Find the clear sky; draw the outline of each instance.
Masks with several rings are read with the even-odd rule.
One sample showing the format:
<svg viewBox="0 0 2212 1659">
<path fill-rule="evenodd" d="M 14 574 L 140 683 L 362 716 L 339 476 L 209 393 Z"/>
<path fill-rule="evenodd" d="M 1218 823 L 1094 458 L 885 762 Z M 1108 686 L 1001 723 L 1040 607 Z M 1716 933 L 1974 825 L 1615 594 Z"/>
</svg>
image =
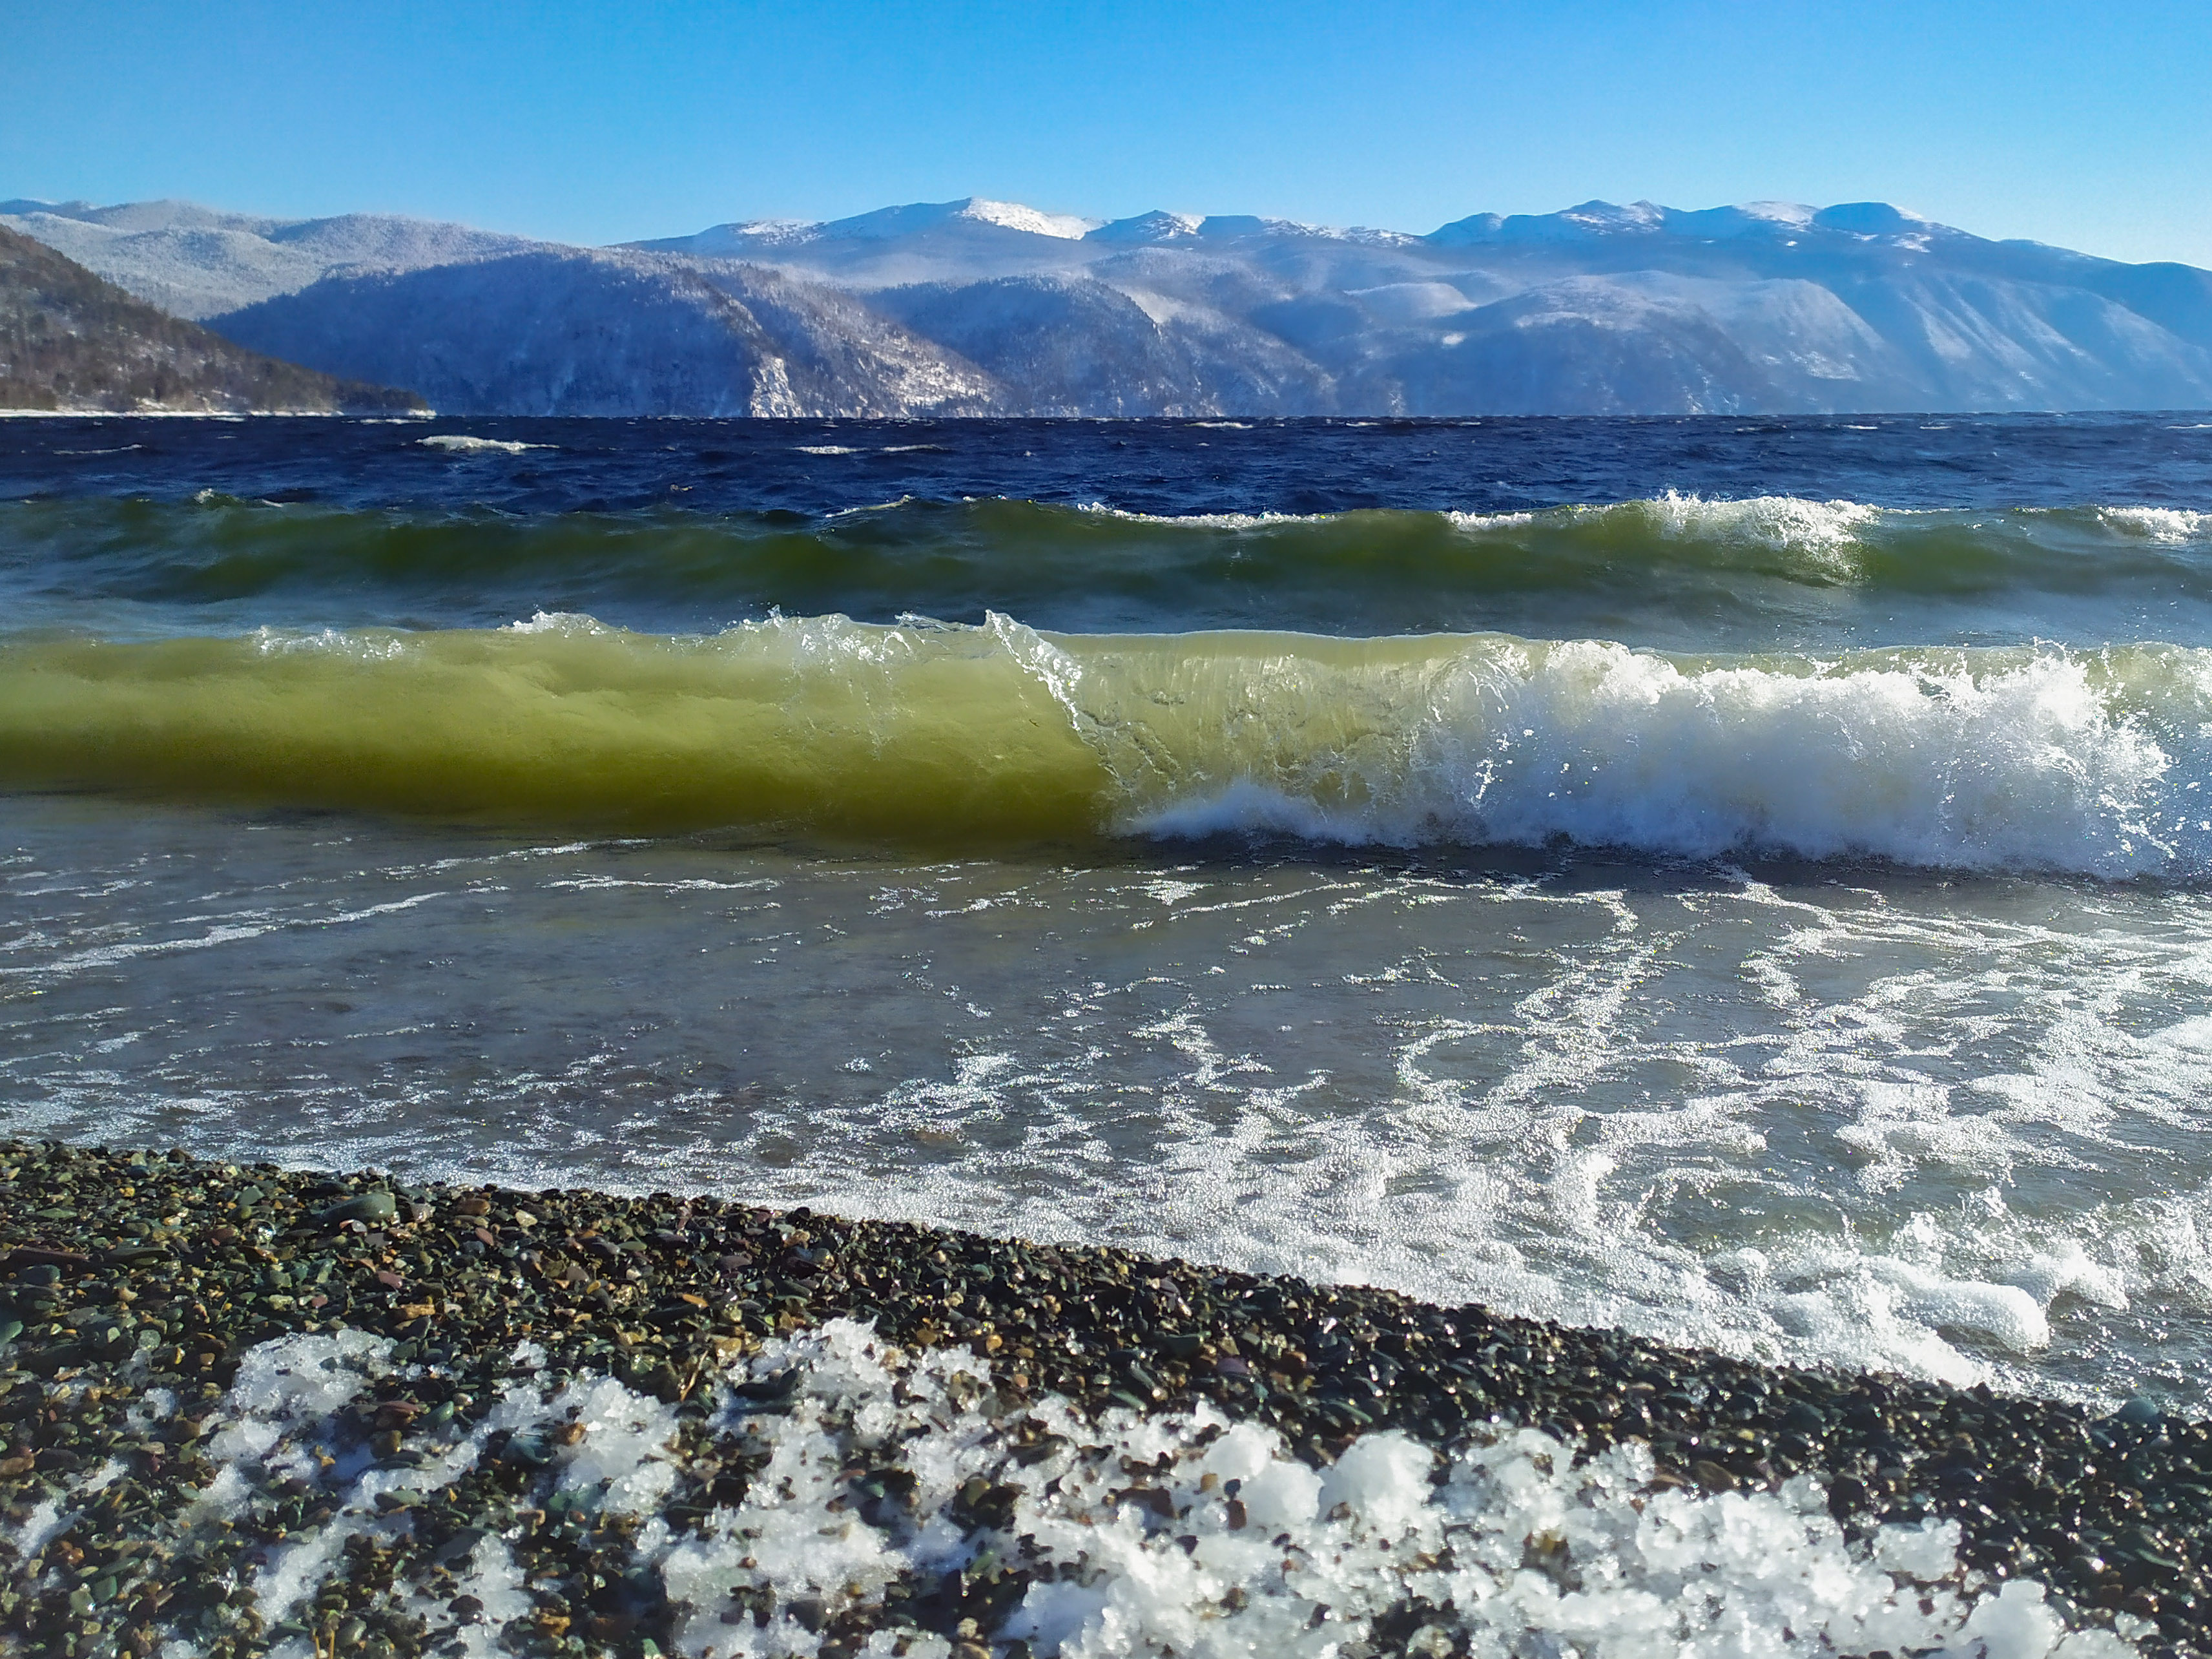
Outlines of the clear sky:
<svg viewBox="0 0 2212 1659">
<path fill-rule="evenodd" d="M 2212 261 L 2212 1 L 1669 3 L 1651 0 L 1492 5 L 1246 0 L 1069 3 L 804 3 L 265 0 L 0 0 L 0 194 L 114 201 L 169 196 L 285 217 L 388 210 L 588 243 L 684 233 L 737 217 L 833 217 L 893 203 L 982 195 L 1108 217 L 1162 207 L 1425 230 L 1474 211 L 1547 211 L 1592 198 L 1698 207 L 1751 199 L 1889 200 L 1984 235 L 2033 237 L 2123 259 Z"/>
</svg>

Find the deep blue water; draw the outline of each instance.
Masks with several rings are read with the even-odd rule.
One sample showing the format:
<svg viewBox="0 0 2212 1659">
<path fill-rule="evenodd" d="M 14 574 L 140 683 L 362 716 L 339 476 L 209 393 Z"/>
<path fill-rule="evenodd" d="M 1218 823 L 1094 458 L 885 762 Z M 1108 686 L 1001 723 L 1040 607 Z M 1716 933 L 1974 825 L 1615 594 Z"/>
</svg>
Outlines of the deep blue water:
<svg viewBox="0 0 2212 1659">
<path fill-rule="evenodd" d="M 176 499 L 205 489 L 242 497 L 356 507 L 495 508 L 509 512 L 623 511 L 666 504 L 702 512 L 786 510 L 811 515 L 914 497 L 945 500 L 989 496 L 1168 515 L 1224 512 L 1328 513 L 1371 508 L 1500 511 L 1682 494 L 1840 497 L 1892 507 L 2020 507 L 2107 503 L 2200 508 L 2212 503 L 2212 417 L 2154 414 L 1439 420 L 771 421 L 448 419 L 390 424 L 337 419 L 28 419 L 0 423 L 0 497 L 128 495 Z M 433 432 L 552 446 L 517 454 L 449 455 L 420 445 Z"/>
</svg>

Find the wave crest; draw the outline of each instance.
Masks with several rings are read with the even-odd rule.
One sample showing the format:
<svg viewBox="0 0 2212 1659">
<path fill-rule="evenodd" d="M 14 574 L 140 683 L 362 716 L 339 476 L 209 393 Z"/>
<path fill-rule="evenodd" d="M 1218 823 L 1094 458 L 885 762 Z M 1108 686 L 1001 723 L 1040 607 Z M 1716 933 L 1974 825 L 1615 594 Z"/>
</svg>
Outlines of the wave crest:
<svg viewBox="0 0 2212 1659">
<path fill-rule="evenodd" d="M 2209 838 L 2176 804 L 2178 733 L 2205 698 L 2204 662 L 2197 653 L 2126 667 L 2059 652 L 1885 654 L 1824 666 L 1802 659 L 1708 662 L 1677 660 L 1592 640 L 1547 644 L 1479 641 L 1440 670 L 1389 688 L 1310 682 L 1285 700 L 1352 704 L 1377 690 L 1373 718 L 1356 738 L 1311 746 L 1255 733 L 1235 775 L 1131 814 L 1130 826 L 1152 834 L 1188 835 L 1240 830 L 1361 843 L 1541 844 L 1555 839 L 1698 857 L 1765 851 L 1810 858 L 1876 857 L 1932 867 L 2056 869 L 2115 878 L 2196 866 Z M 2129 674 L 2157 681 L 2148 699 Z M 1394 725 L 1382 710 L 1389 704 L 1407 711 Z"/>
<path fill-rule="evenodd" d="M 1669 491 L 1656 500 L 1628 503 L 1620 510 L 1647 516 L 1663 534 L 1674 539 L 1755 545 L 1778 551 L 1822 555 L 1854 545 L 1864 528 L 1884 519 L 1904 521 L 1905 514 L 1845 499 L 1818 501 L 1787 497 L 1714 499 Z"/>
</svg>

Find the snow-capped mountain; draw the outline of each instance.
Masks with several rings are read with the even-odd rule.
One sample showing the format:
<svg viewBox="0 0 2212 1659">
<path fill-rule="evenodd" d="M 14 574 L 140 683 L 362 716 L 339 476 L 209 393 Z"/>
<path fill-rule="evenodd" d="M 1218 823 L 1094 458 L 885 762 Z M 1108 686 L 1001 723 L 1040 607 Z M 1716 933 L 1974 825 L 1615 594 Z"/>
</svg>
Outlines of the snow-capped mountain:
<svg viewBox="0 0 2212 1659">
<path fill-rule="evenodd" d="M 1156 212 L 1097 226 L 1079 239 L 1022 233 L 980 203 L 901 210 L 910 230 L 884 236 L 882 215 L 767 232 L 733 224 L 657 247 L 705 249 L 850 287 L 1003 380 L 1024 407 L 1080 413 L 1171 407 L 1210 412 L 1637 413 L 1820 410 L 2200 406 L 2212 402 L 2212 274 L 2180 265 L 2126 265 L 2031 243 L 1989 241 L 1879 203 L 1826 207 L 1764 202 L 1698 211 L 1593 202 L 1547 216 L 1472 216 L 1425 235 L 1249 217 Z"/>
<path fill-rule="evenodd" d="M 2212 273 L 2180 265 L 2126 265 L 2037 244 L 1985 240 L 1881 204 L 1759 203 L 1698 210 L 1595 202 L 1544 216 L 1473 215 L 1427 235 L 1160 210 L 1108 223 L 975 198 L 901 206 L 821 223 L 750 220 L 593 254 L 447 226 L 365 216 L 302 222 L 254 220 L 177 204 L 0 204 L 0 218 L 172 311 L 210 316 L 240 342 L 333 372 L 410 386 L 443 407 L 617 412 L 1005 412 L 1060 414 L 1639 413 L 2212 406 Z"/>
<path fill-rule="evenodd" d="M 1016 204 L 968 198 L 958 202 L 898 205 L 833 222 L 754 221 L 719 225 L 692 235 L 629 244 L 639 251 L 771 264 L 864 290 L 942 279 L 986 280 L 1013 273 L 1082 268 L 1097 256 L 1084 245 L 1103 222 L 1045 213 Z"/>
</svg>

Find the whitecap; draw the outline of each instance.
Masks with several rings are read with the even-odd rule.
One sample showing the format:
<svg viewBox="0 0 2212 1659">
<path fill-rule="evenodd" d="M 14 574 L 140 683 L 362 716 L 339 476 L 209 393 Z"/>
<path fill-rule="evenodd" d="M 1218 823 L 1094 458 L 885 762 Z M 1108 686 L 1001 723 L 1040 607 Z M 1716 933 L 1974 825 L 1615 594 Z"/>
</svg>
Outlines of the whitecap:
<svg viewBox="0 0 2212 1659">
<path fill-rule="evenodd" d="M 1885 509 L 1846 499 L 1814 500 L 1792 497 L 1769 496 L 1730 499 L 1709 498 L 1672 491 L 1646 502 L 1625 503 L 1626 509 L 1641 511 L 1663 535 L 1753 544 L 1785 552 L 1827 552 L 1854 545 L 1860 529 L 1885 515 Z"/>
<path fill-rule="evenodd" d="M 596 619 L 585 613 L 547 612 L 540 610 L 526 620 L 519 620 L 507 625 L 506 631 L 520 634 L 582 636 L 605 634 L 610 631 Z"/>
<path fill-rule="evenodd" d="M 2203 539 L 2212 539 L 2212 512 L 2147 506 L 2107 506 L 2096 509 L 2099 520 L 2118 531 L 2162 546 L 2179 546 Z"/>
<path fill-rule="evenodd" d="M 1283 524 L 1327 522 L 1339 515 L 1329 514 L 1298 514 L 1274 512 L 1157 515 L 1116 508 L 1096 501 L 1081 504 L 1077 511 L 1132 522 L 1206 528 L 1249 529 Z"/>
<path fill-rule="evenodd" d="M 555 445 L 489 438 L 462 434 L 438 434 L 414 440 L 418 446 L 455 455 L 518 454 L 532 450 L 556 448 Z"/>
<path fill-rule="evenodd" d="M 1819 859 L 1875 857 L 1929 868 L 2057 869 L 2112 879 L 2202 868 L 2212 853 L 2212 837 L 2182 811 L 2178 791 L 2207 768 L 2197 730 L 2212 675 L 2196 653 L 2139 666 L 2142 685 L 2100 659 L 2051 652 L 1917 662 L 1878 655 L 1844 667 L 1793 661 L 1680 662 L 1602 641 L 1540 642 L 1471 641 L 1458 661 L 1344 666 L 1295 654 L 1185 668 L 1176 692 L 1191 712 L 1174 721 L 1139 704 L 1151 683 L 1081 653 L 1083 727 L 1130 788 L 1121 827 L 1159 838 L 1248 833 L 1358 845 L 1579 843 L 1709 859 L 1751 851 Z M 1250 710 L 1220 739 L 1204 712 L 1240 704 Z M 1175 778 L 1164 786 L 1150 753 L 1171 753 Z"/>
</svg>

